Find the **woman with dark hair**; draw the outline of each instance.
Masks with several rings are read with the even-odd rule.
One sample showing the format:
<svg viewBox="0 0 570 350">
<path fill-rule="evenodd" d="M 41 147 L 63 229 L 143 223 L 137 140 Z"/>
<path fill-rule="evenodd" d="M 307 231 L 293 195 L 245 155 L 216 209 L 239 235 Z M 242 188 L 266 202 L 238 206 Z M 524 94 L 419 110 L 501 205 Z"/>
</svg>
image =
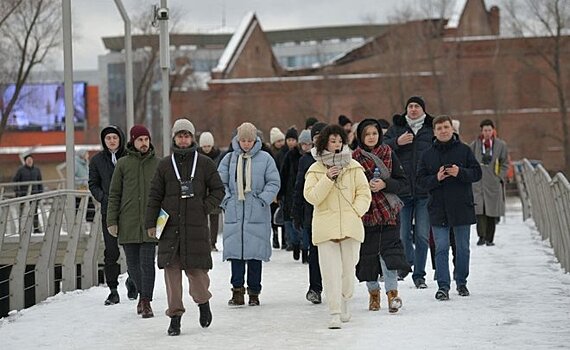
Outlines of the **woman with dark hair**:
<svg viewBox="0 0 570 350">
<path fill-rule="evenodd" d="M 329 125 L 322 130 L 314 148 L 310 151 L 316 161 L 307 171 L 304 192 L 305 199 L 314 206 L 312 225 L 312 241 L 319 249 L 319 261 L 323 282 L 323 289 L 326 295 L 331 318 L 328 327 L 332 329 L 341 328 L 341 322 L 349 322 L 351 315 L 347 303 L 352 297 L 354 289 L 354 271 L 359 255 L 360 245 L 364 239 L 364 229 L 361 218 L 369 208 L 371 199 L 371 192 L 361 164 L 352 159 L 350 150 L 347 145 L 347 135 L 339 125 Z"/>
<path fill-rule="evenodd" d="M 393 313 L 397 312 L 402 305 L 402 301 L 398 295 L 397 284 L 398 270 L 409 271 L 410 267 L 407 262 L 399 234 L 399 212 L 403 205 L 397 194 L 409 192 L 409 184 L 399 160 L 389 146 L 382 143 L 382 126 L 376 119 L 366 119 L 359 123 L 356 133 L 358 145 L 352 157 L 362 165 L 372 193 L 372 202 L 366 214 L 362 217 L 365 233 L 364 241 L 360 249 L 360 259 L 356 269 L 356 274 L 359 281 L 365 281 L 370 295 L 369 302 L 369 310 L 377 312 L 380 308 L 380 287 L 378 280 L 381 270 L 384 278 L 386 292 L 388 299 L 388 312 Z"/>
</svg>

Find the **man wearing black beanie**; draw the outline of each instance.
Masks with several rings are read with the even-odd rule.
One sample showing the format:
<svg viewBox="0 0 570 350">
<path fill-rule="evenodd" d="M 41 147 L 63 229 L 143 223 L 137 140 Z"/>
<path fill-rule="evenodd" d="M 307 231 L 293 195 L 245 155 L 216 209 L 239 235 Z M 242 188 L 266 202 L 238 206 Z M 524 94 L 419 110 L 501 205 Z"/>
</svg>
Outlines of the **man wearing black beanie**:
<svg viewBox="0 0 570 350">
<path fill-rule="evenodd" d="M 347 116 L 343 115 L 339 115 L 338 120 L 338 124 L 343 127 L 343 128 L 347 134 L 347 135 L 351 132 L 352 126 L 352 122 Z"/>
<path fill-rule="evenodd" d="M 413 273 L 412 278 L 416 287 L 420 289 L 428 288 L 425 282 L 425 267 L 427 258 L 430 223 L 428 211 L 428 194 L 427 190 L 416 184 L 417 167 L 423 153 L 431 147 L 434 134 L 432 124 L 433 118 L 425 112 L 426 105 L 424 99 L 419 96 L 411 96 L 407 101 L 405 106 L 406 110 L 402 115 L 394 115 L 393 124 L 388 130 L 384 138 L 384 142 L 391 147 L 400 160 L 410 184 L 410 192 L 399 195 L 404 204 L 400 214 L 401 223 L 400 230 L 401 238 L 408 261 L 413 267 Z M 412 230 L 412 223 L 415 218 L 415 224 Z M 404 277 L 408 274 L 402 273 L 400 277 Z"/>
</svg>

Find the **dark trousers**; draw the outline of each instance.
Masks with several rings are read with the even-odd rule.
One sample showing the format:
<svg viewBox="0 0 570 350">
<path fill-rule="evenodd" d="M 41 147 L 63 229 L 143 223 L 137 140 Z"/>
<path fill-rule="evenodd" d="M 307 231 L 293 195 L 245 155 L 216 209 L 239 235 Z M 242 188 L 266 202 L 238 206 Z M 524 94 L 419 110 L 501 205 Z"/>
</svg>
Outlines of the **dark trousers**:
<svg viewBox="0 0 570 350">
<path fill-rule="evenodd" d="M 211 243 L 212 247 L 216 245 L 219 227 L 219 214 L 211 214 L 207 217 L 209 217 L 209 226 Z"/>
<path fill-rule="evenodd" d="M 110 289 L 116 289 L 118 286 L 118 277 L 120 273 L 120 265 L 118 262 L 120 256 L 120 252 L 117 238 L 112 236 L 109 232 L 107 228 L 106 215 L 102 215 L 102 228 L 105 248 L 104 253 L 104 270 L 106 282 Z"/>
<path fill-rule="evenodd" d="M 493 242 L 494 238 L 497 220 L 497 217 L 492 217 L 485 215 L 477 215 L 477 225 L 476 225 L 478 236 L 487 242 Z"/>
<path fill-rule="evenodd" d="M 318 252 L 318 248 L 312 242 L 312 226 L 308 226 L 309 242 L 310 242 L 309 247 L 308 257 L 309 269 L 309 289 L 319 293 L 322 292 L 322 279 L 319 262 Z"/>
<path fill-rule="evenodd" d="M 123 244 L 123 248 L 125 252 L 128 269 L 130 277 L 135 283 L 138 291 L 141 298 L 145 298 L 152 300 L 155 281 L 155 261 L 156 243 L 144 243 Z"/>
<path fill-rule="evenodd" d="M 239 288 L 243 287 L 245 282 L 246 265 L 247 263 L 247 285 L 252 294 L 258 294 L 261 292 L 261 288 L 262 260 L 253 260 L 230 259 L 231 265 L 231 283 L 234 288 Z"/>
</svg>

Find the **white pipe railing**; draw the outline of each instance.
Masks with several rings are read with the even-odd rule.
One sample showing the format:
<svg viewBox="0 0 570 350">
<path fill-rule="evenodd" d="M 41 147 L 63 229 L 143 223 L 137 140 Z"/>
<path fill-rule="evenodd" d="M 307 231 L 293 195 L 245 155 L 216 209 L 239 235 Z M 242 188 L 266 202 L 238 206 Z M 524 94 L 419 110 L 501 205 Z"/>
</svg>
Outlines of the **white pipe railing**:
<svg viewBox="0 0 570 350">
<path fill-rule="evenodd" d="M 529 160 L 525 159 L 520 162 L 516 162 L 515 171 L 518 187 L 523 208 L 523 220 L 532 217 L 537 229 L 544 240 L 548 240 L 556 257 L 566 272 L 570 272 L 570 183 L 562 173 L 558 173 L 552 178 L 541 164 L 534 166 Z"/>
</svg>

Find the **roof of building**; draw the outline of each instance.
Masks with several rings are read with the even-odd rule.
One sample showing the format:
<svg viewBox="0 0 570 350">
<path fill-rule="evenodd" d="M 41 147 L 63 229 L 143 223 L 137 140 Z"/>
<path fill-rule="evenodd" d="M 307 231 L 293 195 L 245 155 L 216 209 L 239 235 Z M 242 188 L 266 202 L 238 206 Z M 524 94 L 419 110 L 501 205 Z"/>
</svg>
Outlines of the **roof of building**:
<svg viewBox="0 0 570 350">
<path fill-rule="evenodd" d="M 320 41 L 335 39 L 348 39 L 358 37 L 371 37 L 382 33 L 391 25 L 367 25 L 352 25 L 315 27 L 264 31 L 271 44 L 275 44 L 291 42 Z M 188 46 L 209 47 L 216 46 L 225 47 L 233 35 L 229 33 L 194 33 L 182 34 L 170 33 L 170 45 L 175 46 Z M 134 49 L 152 46 L 157 48 L 159 42 L 158 35 L 154 34 L 150 35 L 132 35 L 132 45 Z M 117 52 L 123 50 L 124 46 L 124 36 L 103 37 L 102 39 L 106 49 Z"/>
</svg>

